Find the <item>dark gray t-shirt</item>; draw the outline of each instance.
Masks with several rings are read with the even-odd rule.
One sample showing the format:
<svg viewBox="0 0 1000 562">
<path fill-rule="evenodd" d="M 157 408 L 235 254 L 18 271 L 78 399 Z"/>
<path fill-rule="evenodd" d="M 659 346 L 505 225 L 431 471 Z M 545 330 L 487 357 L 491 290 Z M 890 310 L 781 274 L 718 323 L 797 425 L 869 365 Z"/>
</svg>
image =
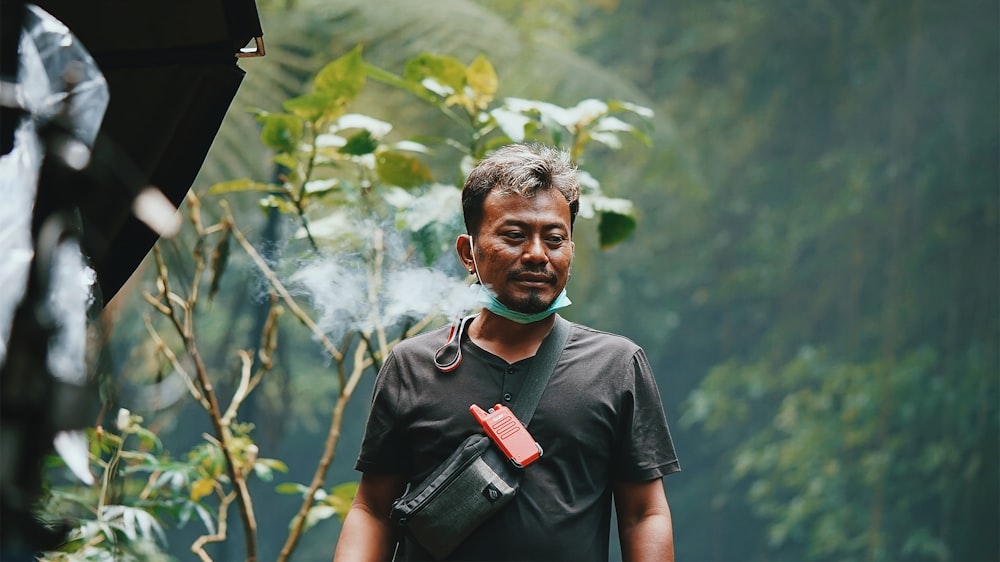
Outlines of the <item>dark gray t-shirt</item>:
<svg viewBox="0 0 1000 562">
<path fill-rule="evenodd" d="M 474 532 L 448 559 L 453 560 L 591 560 L 608 559 L 612 483 L 619 481 L 648 481 L 680 470 L 652 372 L 641 348 L 625 338 L 572 323 L 569 340 L 527 429 L 545 450 L 542 458 L 526 468 L 519 492 L 511 504 Z M 356 468 L 363 472 L 405 475 L 409 482 L 418 483 L 431 472 L 469 435 L 482 431 L 468 409 L 473 402 L 486 410 L 499 402 L 507 405 L 516 397 L 532 357 L 511 365 L 466 339 L 462 342 L 463 360 L 457 369 L 446 374 L 434 368 L 433 355 L 449 336 L 447 327 L 400 342 L 389 355 L 376 381 L 373 402 Z M 398 560 L 431 560 L 413 541 L 405 541 Z"/>
</svg>

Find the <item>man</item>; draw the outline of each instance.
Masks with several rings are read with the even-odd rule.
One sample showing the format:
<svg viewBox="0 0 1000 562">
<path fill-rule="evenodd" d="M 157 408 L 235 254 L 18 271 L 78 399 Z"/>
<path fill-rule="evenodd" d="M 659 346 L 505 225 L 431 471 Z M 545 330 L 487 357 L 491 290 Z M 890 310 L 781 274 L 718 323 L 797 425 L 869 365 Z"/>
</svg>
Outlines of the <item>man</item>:
<svg viewBox="0 0 1000 562">
<path fill-rule="evenodd" d="M 569 304 L 565 294 L 574 248 L 570 233 L 580 204 L 576 170 L 565 153 L 543 146 L 509 145 L 481 161 L 470 174 L 461 193 L 467 233 L 458 237 L 455 248 L 464 267 L 479 278 L 483 310 L 469 325 L 461 341 L 462 361 L 453 371 L 443 372 L 433 362 L 436 350 L 449 338 L 447 327 L 403 341 L 392 351 L 377 379 L 372 407 L 356 468 L 363 473 L 357 495 L 344 524 L 334 559 L 339 562 L 391 559 L 400 535 L 389 519 L 391 504 L 411 484 L 419 483 L 468 436 L 481 429 L 468 410 L 473 403 L 486 407 L 515 400 L 533 356 L 556 321 L 555 310 Z M 654 379 L 642 349 L 626 339 L 572 323 L 569 339 L 527 429 L 544 450 L 542 458 L 525 468 L 520 488 L 513 501 L 481 526 L 450 555 L 448 560 L 595 560 L 608 558 L 611 501 L 616 509 L 623 557 L 627 560 L 673 561 L 672 523 L 661 477 L 679 470 Z M 431 560 L 414 541 L 402 537 L 396 557 L 400 560 Z"/>
</svg>

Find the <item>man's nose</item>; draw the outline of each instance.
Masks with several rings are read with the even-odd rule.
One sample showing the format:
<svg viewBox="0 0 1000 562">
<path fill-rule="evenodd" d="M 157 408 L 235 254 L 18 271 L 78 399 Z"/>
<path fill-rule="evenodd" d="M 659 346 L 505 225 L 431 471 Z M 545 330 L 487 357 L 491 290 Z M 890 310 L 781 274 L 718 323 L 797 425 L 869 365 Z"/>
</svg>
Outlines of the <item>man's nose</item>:
<svg viewBox="0 0 1000 562">
<path fill-rule="evenodd" d="M 522 258 L 525 261 L 531 263 L 544 263 L 548 261 L 548 259 L 544 242 L 540 236 L 533 236 L 528 239 Z"/>
</svg>

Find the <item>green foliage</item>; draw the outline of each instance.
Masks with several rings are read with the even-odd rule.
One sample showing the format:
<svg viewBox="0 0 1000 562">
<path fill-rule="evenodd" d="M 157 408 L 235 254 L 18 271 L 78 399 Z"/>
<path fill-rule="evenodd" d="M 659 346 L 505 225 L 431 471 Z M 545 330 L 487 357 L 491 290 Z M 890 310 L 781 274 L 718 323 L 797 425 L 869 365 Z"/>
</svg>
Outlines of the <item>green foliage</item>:
<svg viewBox="0 0 1000 562">
<path fill-rule="evenodd" d="M 491 104 L 498 87 L 498 79 L 493 65 L 481 54 L 467 68 L 454 58 L 424 54 L 408 61 L 402 80 L 384 71 L 372 70 L 373 78 L 400 86 L 437 106 L 441 111 L 471 128 L 468 155 L 476 159 L 483 156 L 488 147 L 515 142 L 543 142 L 566 147 L 577 161 L 583 160 L 585 147 L 593 141 L 615 148 L 622 147 L 618 134 L 625 132 L 649 141 L 640 129 L 619 119 L 613 115 L 625 113 L 645 119 L 644 126 L 648 126 L 653 111 L 637 105 L 612 101 L 586 100 L 571 108 L 565 108 L 547 102 L 508 97 L 496 106 Z M 604 196 L 597 181 L 590 177 L 591 181 L 584 183 L 582 201 L 601 212 L 600 243 L 602 247 L 612 246 L 627 238 L 635 228 L 635 217 L 630 206 Z M 451 111 L 452 106 L 459 106 L 464 113 L 464 118 Z M 590 217 L 591 213 L 581 212 L 581 216 Z M 461 146 L 459 138 L 452 146 Z"/>
<path fill-rule="evenodd" d="M 122 409 L 116 422 L 120 435 L 102 428 L 88 431 L 92 469 L 100 475 L 100 489 L 90 488 L 77 484 L 52 487 L 44 511 L 47 516 L 73 525 L 67 541 L 58 551 L 44 553 L 40 559 L 47 561 L 150 560 L 169 560 L 161 548 L 166 545 L 165 521 L 183 528 L 195 519 L 209 536 L 217 531 L 217 518 L 204 500 L 222 491 L 230 482 L 225 473 L 225 460 L 218 446 L 212 442 L 201 443 L 188 452 L 185 460 L 176 460 L 162 448 L 158 437 L 142 424 L 142 418 Z M 244 471 L 252 470 L 268 481 L 273 470 L 287 471 L 283 463 L 270 459 L 258 459 L 250 454 L 253 444 L 248 434 L 239 436 L 235 453 Z"/>
<path fill-rule="evenodd" d="M 428 184 L 432 179 L 431 170 L 417 158 L 404 153 L 398 152 L 385 151 L 377 155 L 375 169 L 379 178 L 388 185 L 406 188 L 412 188 Z"/>
<path fill-rule="evenodd" d="M 325 239 L 343 242 L 345 232 L 354 229 L 345 216 L 330 212 L 330 206 L 359 206 L 363 213 L 350 215 L 366 219 L 368 214 L 386 212 L 375 193 L 394 187 L 417 191 L 414 197 L 437 199 L 434 170 L 420 157 L 433 149 L 424 142 L 388 140 L 394 125 L 366 115 L 347 113 L 349 107 L 363 91 L 366 76 L 409 92 L 461 125 L 468 138 L 452 138 L 424 135 L 421 140 L 455 149 L 457 159 L 483 157 L 491 147 L 514 142 L 544 142 L 566 147 L 577 161 L 583 162 L 586 148 L 594 142 L 617 150 L 623 146 L 619 135 L 628 134 L 648 144 L 652 110 L 629 102 L 589 99 L 567 108 L 543 101 L 511 98 L 495 103 L 500 81 L 491 62 L 481 53 L 467 66 L 454 57 L 425 53 L 407 60 L 402 77 L 364 62 L 360 46 L 324 66 L 314 78 L 312 91 L 284 102 L 285 115 L 258 110 L 254 113 L 263 124 L 261 139 L 264 145 L 276 151 L 275 162 L 284 168 L 283 183 L 271 186 L 248 180 L 231 180 L 211 186 L 209 193 L 218 194 L 259 190 L 271 194 L 260 201 L 263 207 L 300 215 L 303 228 L 299 235 L 308 238 L 316 248 Z M 636 216 L 629 200 L 605 197 L 598 181 L 588 174 L 582 192 L 583 218 L 600 215 L 599 244 L 606 248 L 626 240 L 636 228 Z M 405 211 L 396 220 L 397 227 L 411 227 L 418 240 L 431 241 L 421 245 L 421 254 L 428 263 L 449 246 L 440 245 L 440 233 L 419 232 L 429 223 Z M 453 225 L 460 210 L 453 197 L 446 208 L 452 216 L 438 216 L 434 223 Z M 311 226 L 311 214 L 324 214 L 318 235 Z M 639 127 L 622 120 L 621 116 L 638 118 Z M 459 169 L 457 162 L 446 169 Z M 410 201 L 410 208 L 423 205 Z"/>
<path fill-rule="evenodd" d="M 743 426 L 761 417 L 770 419 L 770 424 L 744 437 L 732 452 L 731 478 L 748 483 L 748 499 L 756 512 L 770 521 L 768 543 L 778 552 L 792 540 L 808 544 L 808 558 L 863 558 L 871 545 L 872 498 L 867 492 L 885 473 L 897 478 L 920 478 L 945 468 L 947 458 L 957 462 L 960 446 L 950 440 L 928 441 L 926 434 L 905 434 L 889 437 L 881 426 L 905 428 L 934 413 L 937 404 L 911 401 L 923 393 L 925 381 L 933 376 L 937 360 L 930 349 L 919 350 L 892 366 L 878 360 L 867 364 L 844 364 L 831 361 L 825 351 L 804 348 L 786 364 L 774 365 L 767 361 L 754 365 L 732 363 L 715 367 L 692 397 L 682 423 L 701 424 L 710 431 Z M 916 533 L 927 533 L 914 525 L 914 533 L 901 537 L 910 545 L 907 556 L 927 559 L 951 556 L 941 541 L 916 540 Z M 914 450 L 938 452 L 918 465 L 908 465 L 902 461 Z M 894 513 L 894 524 L 906 529 L 906 513 Z M 893 500 L 918 503 L 922 498 L 912 495 Z M 883 412 L 885 402 L 905 405 Z M 900 544 L 893 549 L 901 554 Z"/>
<path fill-rule="evenodd" d="M 292 152 L 303 135 L 303 122 L 292 115 L 262 113 L 258 114 L 258 120 L 263 124 L 261 138 L 264 145 L 280 152 Z"/>
<path fill-rule="evenodd" d="M 322 521 L 336 516 L 342 524 L 346 517 L 358 489 L 358 482 L 346 482 L 333 487 L 329 491 L 318 490 L 315 495 L 313 504 L 310 508 L 306 520 L 305 525 L 306 531 Z M 276 491 L 281 494 L 305 496 L 310 489 L 306 486 L 291 482 L 287 482 L 276 487 Z"/>
<path fill-rule="evenodd" d="M 978 4 L 827 2 L 720 3 L 641 2 L 602 19 L 603 33 L 584 40 L 583 51 L 608 64 L 630 59 L 621 71 L 656 97 L 657 114 L 672 116 L 671 139 L 634 185 L 655 187 L 629 195 L 644 215 L 644 244 L 599 269 L 593 285 L 619 291 L 593 315 L 646 338 L 655 372 L 666 372 L 666 395 L 686 423 L 674 427 L 682 464 L 698 471 L 671 490 L 671 503 L 685 511 L 687 522 L 675 518 L 677 537 L 694 534 L 703 539 L 680 559 L 805 559 L 910 560 L 993 559 L 998 555 L 994 534 L 998 496 L 996 472 L 981 468 L 998 459 L 997 302 L 997 160 L 977 157 L 997 150 L 996 35 L 983 20 L 995 20 L 997 7 Z M 626 36 L 648 36 L 654 43 L 638 51 Z M 724 530 L 730 539 L 719 545 L 709 538 Z"/>
<path fill-rule="evenodd" d="M 325 96 L 329 99 L 326 110 L 323 115 L 326 119 L 337 115 L 336 111 L 341 110 L 348 105 L 358 96 L 365 82 L 364 66 L 361 54 L 360 44 L 347 54 L 328 64 L 316 75 L 314 82 L 314 89 L 315 93 Z"/>
</svg>

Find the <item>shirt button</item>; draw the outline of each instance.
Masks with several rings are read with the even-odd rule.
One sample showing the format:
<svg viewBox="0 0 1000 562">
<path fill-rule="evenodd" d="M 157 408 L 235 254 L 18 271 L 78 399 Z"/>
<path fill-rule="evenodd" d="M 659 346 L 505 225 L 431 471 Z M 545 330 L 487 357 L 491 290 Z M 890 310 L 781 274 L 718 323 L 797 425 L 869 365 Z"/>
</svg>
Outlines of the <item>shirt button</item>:
<svg viewBox="0 0 1000 562">
<path fill-rule="evenodd" d="M 509 374 L 513 374 L 515 372 L 515 368 L 513 366 L 509 366 L 507 369 L 507 373 Z"/>
<path fill-rule="evenodd" d="M 509 393 L 505 393 L 503 397 L 504 401 L 509 402 L 512 400 L 512 395 Z"/>
</svg>

